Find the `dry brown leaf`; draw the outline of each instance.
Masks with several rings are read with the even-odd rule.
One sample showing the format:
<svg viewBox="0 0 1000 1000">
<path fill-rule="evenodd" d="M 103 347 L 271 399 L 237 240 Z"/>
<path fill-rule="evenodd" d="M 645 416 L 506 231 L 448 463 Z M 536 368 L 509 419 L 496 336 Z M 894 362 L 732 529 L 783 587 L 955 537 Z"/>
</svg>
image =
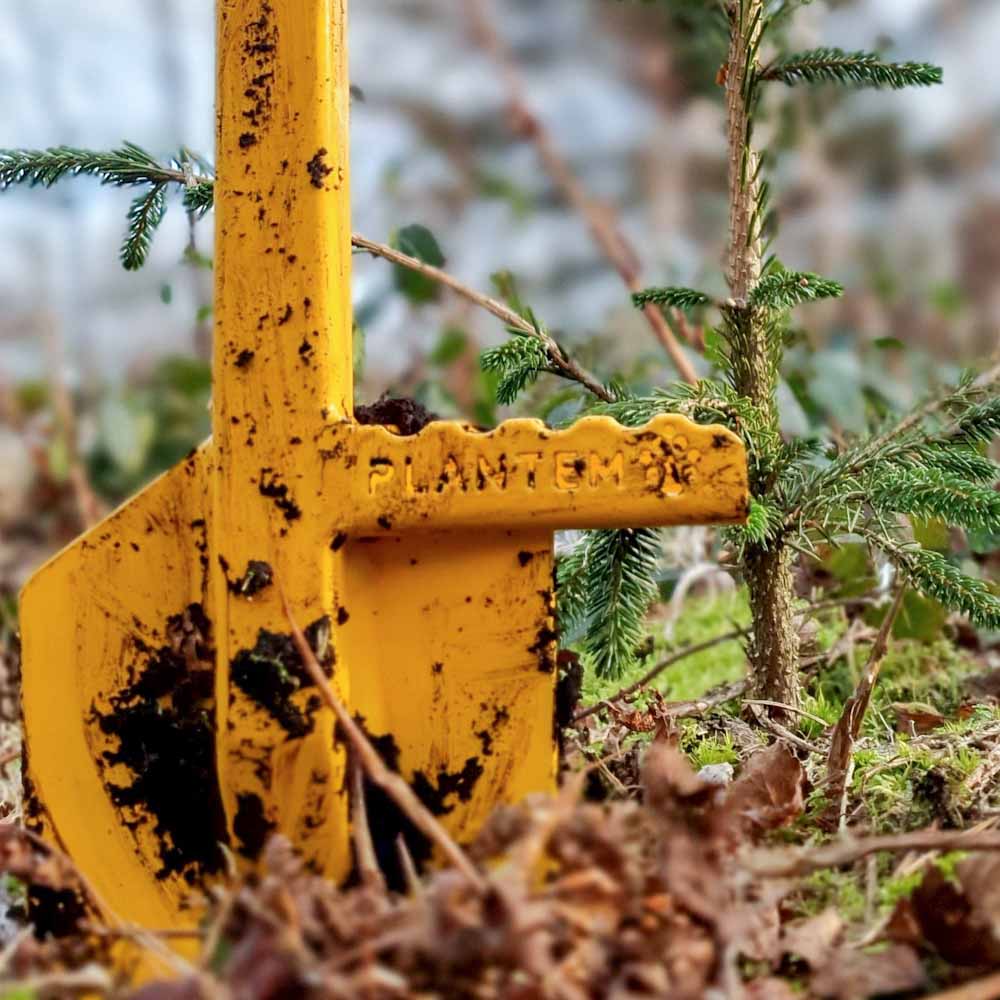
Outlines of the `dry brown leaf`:
<svg viewBox="0 0 1000 1000">
<path fill-rule="evenodd" d="M 916 952 L 906 945 L 893 944 L 881 950 L 869 952 L 843 947 L 834 952 L 824 967 L 813 975 L 811 985 L 812 995 L 835 1000 L 866 1000 L 871 997 L 907 992 L 921 988 L 926 984 L 926 975 Z"/>
<path fill-rule="evenodd" d="M 781 945 L 783 953 L 801 959 L 812 969 L 820 969 L 826 965 L 831 955 L 840 942 L 844 928 L 844 922 L 835 909 L 827 909 L 813 917 L 787 924 L 782 930 Z"/>
<path fill-rule="evenodd" d="M 898 901 L 884 928 L 883 932 L 885 939 L 898 943 L 906 944 L 919 948 L 923 946 L 925 939 L 915 913 L 913 902 L 911 898 L 903 898 Z"/>
<path fill-rule="evenodd" d="M 744 992 L 747 1000 L 802 1000 L 802 995 L 794 990 L 785 980 L 775 977 L 763 977 L 746 984 Z"/>
<path fill-rule="evenodd" d="M 801 764 L 784 743 L 774 743 L 769 747 L 751 756 L 737 780 L 730 786 L 725 800 L 727 808 L 737 817 L 745 831 L 759 834 L 788 825 L 804 812 L 804 789 L 805 773 Z"/>
<path fill-rule="evenodd" d="M 913 701 L 912 703 L 895 703 L 890 706 L 896 718 L 896 725 L 897 731 L 910 735 L 919 735 L 931 732 L 945 723 L 946 719 L 931 706 Z"/>
<path fill-rule="evenodd" d="M 936 867 L 930 869 L 912 898 L 913 910 L 923 936 L 945 959 L 957 965 L 968 966 L 1000 964 L 1000 855 L 976 854 L 959 863 L 956 869 L 957 882 L 948 878 Z"/>
</svg>

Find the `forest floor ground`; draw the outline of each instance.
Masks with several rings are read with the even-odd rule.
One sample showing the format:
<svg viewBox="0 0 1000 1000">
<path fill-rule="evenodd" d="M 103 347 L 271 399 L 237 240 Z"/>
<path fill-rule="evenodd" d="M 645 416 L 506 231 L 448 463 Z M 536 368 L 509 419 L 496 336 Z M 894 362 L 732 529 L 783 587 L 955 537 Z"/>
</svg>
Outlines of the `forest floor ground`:
<svg viewBox="0 0 1000 1000">
<path fill-rule="evenodd" d="M 40 941 L 19 924 L 29 882 L 85 894 L 70 864 L 27 837 L 19 824 L 15 726 L 4 729 L 6 822 L 0 829 L 5 892 L 11 908 L 0 958 L 0 999 L 82 995 L 139 998 L 428 997 L 752 997 L 943 997 L 964 1000 L 1000 997 L 1000 657 L 996 644 L 916 598 L 905 602 L 854 750 L 842 795 L 830 799 L 830 743 L 867 662 L 887 604 L 846 587 L 823 601 L 805 630 L 803 705 L 776 721 L 740 695 L 746 664 L 741 638 L 714 641 L 744 629 L 749 618 L 743 592 L 704 593 L 655 609 L 649 643 L 633 675 L 611 683 L 584 676 L 572 723 L 563 731 L 563 789 L 558 797 L 500 809 L 475 843 L 460 848 L 471 863 L 415 876 L 406 894 L 394 894 L 371 872 L 351 889 L 340 889 L 306 871 L 280 837 L 271 841 L 261 877 L 234 878 L 213 892 L 205 921 L 187 958 L 169 958 L 165 940 L 95 923 L 85 912 L 71 917 L 68 936 Z M 162 958 L 164 980 L 136 990 L 109 965 L 106 946 L 126 934 Z M 650 682 L 624 698 L 619 693 L 668 661 Z"/>
</svg>

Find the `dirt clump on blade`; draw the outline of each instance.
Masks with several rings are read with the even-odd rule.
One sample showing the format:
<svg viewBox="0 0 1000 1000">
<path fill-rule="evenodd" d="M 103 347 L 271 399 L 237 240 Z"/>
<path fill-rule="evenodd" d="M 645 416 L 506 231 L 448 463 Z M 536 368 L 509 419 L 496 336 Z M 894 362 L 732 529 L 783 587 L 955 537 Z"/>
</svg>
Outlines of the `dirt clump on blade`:
<svg viewBox="0 0 1000 1000">
<path fill-rule="evenodd" d="M 419 433 L 424 427 L 440 418 L 414 399 L 403 397 L 391 397 L 386 394 L 374 403 L 355 407 L 354 415 L 355 420 L 362 425 L 379 425 L 394 428 L 400 435 L 409 436 Z"/>
</svg>

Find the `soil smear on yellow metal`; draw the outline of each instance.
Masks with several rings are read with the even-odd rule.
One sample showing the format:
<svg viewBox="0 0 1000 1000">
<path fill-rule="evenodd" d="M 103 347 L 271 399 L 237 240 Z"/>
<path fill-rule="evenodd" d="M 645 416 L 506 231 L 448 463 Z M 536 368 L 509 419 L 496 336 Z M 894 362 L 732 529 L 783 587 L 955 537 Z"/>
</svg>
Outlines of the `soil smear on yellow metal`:
<svg viewBox="0 0 1000 1000">
<path fill-rule="evenodd" d="M 123 810 L 124 824 L 131 829 L 150 822 L 160 846 L 159 879 L 177 873 L 194 885 L 205 875 L 220 872 L 225 862 L 218 845 L 229 842 L 216 770 L 214 712 L 214 653 L 210 624 L 201 606 L 193 603 L 182 613 L 169 618 L 166 629 L 167 644 L 155 650 L 136 640 L 145 660 L 133 682 L 109 698 L 110 711 L 93 711 L 101 732 L 118 740 L 118 748 L 101 754 L 104 767 L 125 766 L 133 775 L 129 784 L 106 779 L 106 786 L 113 803 Z"/>
<path fill-rule="evenodd" d="M 301 738 L 313 731 L 313 716 L 322 703 L 319 695 L 313 695 L 302 708 L 292 698 L 300 691 L 315 687 L 315 683 L 302 660 L 292 635 L 260 629 L 254 648 L 239 650 L 231 665 L 231 676 L 234 684 L 281 725 L 290 738 Z M 305 637 L 327 676 L 332 676 L 335 659 L 331 638 L 331 621 L 326 615 L 306 627 Z"/>
</svg>

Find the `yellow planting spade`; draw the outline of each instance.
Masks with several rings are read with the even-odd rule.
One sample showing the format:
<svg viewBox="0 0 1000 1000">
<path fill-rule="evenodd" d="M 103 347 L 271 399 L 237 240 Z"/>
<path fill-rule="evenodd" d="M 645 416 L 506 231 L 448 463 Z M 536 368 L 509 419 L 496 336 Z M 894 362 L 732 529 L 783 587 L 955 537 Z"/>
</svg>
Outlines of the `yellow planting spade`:
<svg viewBox="0 0 1000 1000">
<path fill-rule="evenodd" d="M 272 830 L 284 833 L 315 869 L 343 879 L 352 866 L 344 746 L 296 651 L 281 602 L 282 589 L 336 689 L 383 754 L 462 843 L 474 835 L 493 806 L 555 787 L 553 533 L 558 528 L 736 522 L 748 510 L 745 449 L 730 432 L 666 415 L 635 431 L 598 417 L 557 432 L 534 420 L 512 420 L 487 433 L 439 421 L 410 436 L 353 421 L 346 30 L 346 0 L 219 0 L 213 438 L 44 567 L 23 592 L 23 691 L 29 820 L 74 860 L 106 905 L 119 917 L 153 929 L 191 926 L 200 916 L 187 897 L 226 864 L 222 846 L 252 864 Z M 391 870 L 400 831 L 419 860 L 429 854 L 389 804 L 372 794 L 369 812 L 379 858 Z"/>
</svg>

